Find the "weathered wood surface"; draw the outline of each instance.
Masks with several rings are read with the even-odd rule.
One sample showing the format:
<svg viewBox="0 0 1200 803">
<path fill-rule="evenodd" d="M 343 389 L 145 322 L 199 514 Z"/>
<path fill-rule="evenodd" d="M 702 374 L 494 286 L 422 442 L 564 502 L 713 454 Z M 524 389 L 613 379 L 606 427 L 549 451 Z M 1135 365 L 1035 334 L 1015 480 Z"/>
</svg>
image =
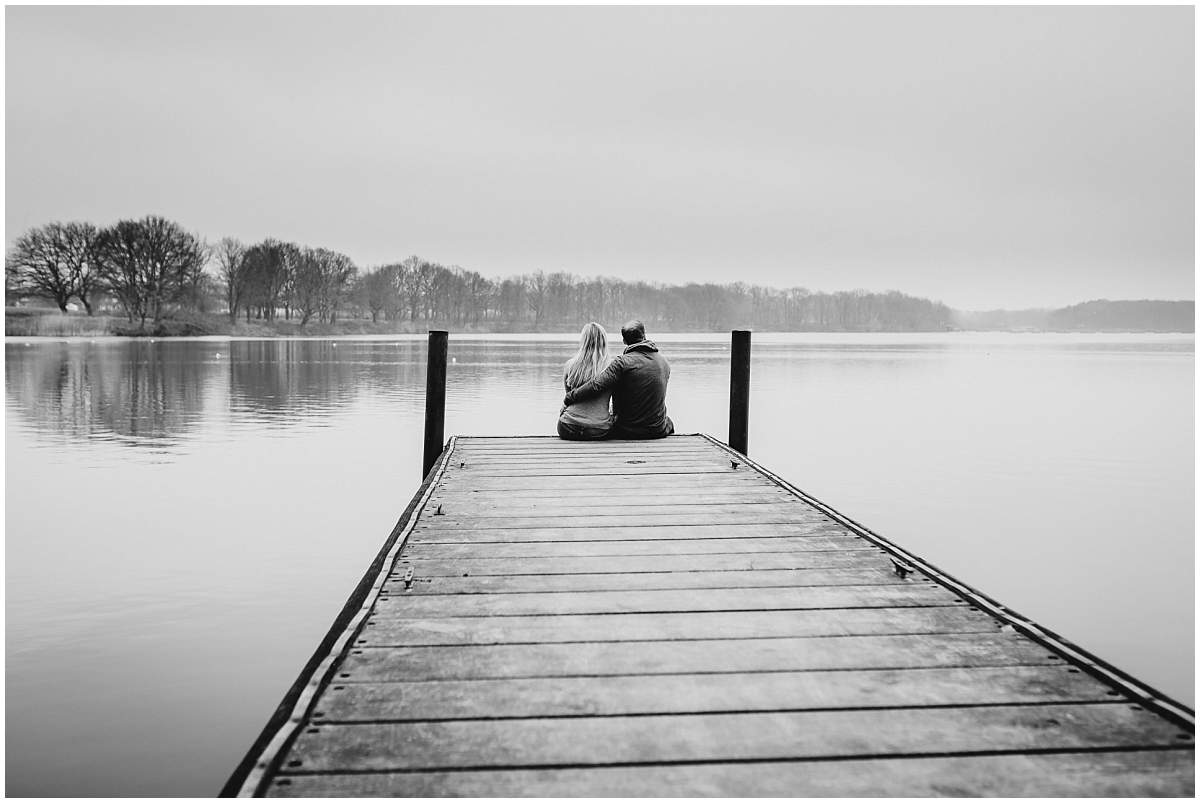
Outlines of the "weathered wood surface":
<svg viewBox="0 0 1200 803">
<path fill-rule="evenodd" d="M 1067 705 L 1004 706 L 818 711 L 780 711 L 741 713 L 439 721 L 412 723 L 321 724 L 316 739 L 299 739 L 290 758 L 309 771 L 375 771 L 427 769 L 580 766 L 746 760 L 999 751 L 1089 749 L 1140 746 L 1175 747 L 1177 729 L 1152 715 L 1110 702 Z"/>
<path fill-rule="evenodd" d="M 439 576 L 435 584 L 426 577 L 414 575 L 415 583 L 407 587 L 404 580 L 406 570 L 393 573 L 384 583 L 383 593 L 401 593 L 414 596 L 429 594 L 513 593 L 576 591 L 606 591 L 615 593 L 627 590 L 659 590 L 683 588 L 745 588 L 860 585 L 895 585 L 907 583 L 880 565 L 864 568 L 824 568 L 819 571 L 792 569 L 772 569 L 731 571 L 710 571 L 572 574 L 568 575 L 541 574 L 449 576 Z M 408 561 L 399 568 L 416 566 Z"/>
<path fill-rule="evenodd" d="M 1006 635 L 989 634 L 871 635 L 831 638 L 794 637 L 694 640 L 648 640 L 631 633 L 627 641 L 420 647 L 392 649 L 355 648 L 344 660 L 336 677 L 356 681 L 385 681 L 586 675 L 659 674 L 709 672 L 767 672 L 813 670 L 985 666 L 1054 664 L 1056 659 L 1031 642 L 1015 642 Z M 369 642 L 373 634 L 369 625 L 363 633 Z"/>
<path fill-rule="evenodd" d="M 478 576 L 483 575 L 518 576 L 586 574 L 634 574 L 688 572 L 732 573 L 738 571 L 767 570 L 813 570 L 838 567 L 861 567 L 871 561 L 870 565 L 882 568 L 885 560 L 876 549 L 857 550 L 811 551 L 736 552 L 714 555 L 698 554 L 573 557 L 506 558 L 492 557 L 453 558 L 441 560 L 429 558 L 415 560 L 406 556 L 405 565 L 413 567 L 416 576 L 425 579 L 441 576 Z"/>
<path fill-rule="evenodd" d="M 852 539 L 841 537 L 824 537 L 773 535 L 758 537 L 750 536 L 732 537 L 710 533 L 700 538 L 677 537 L 654 540 L 634 538 L 606 540 L 552 540 L 548 538 L 527 542 L 517 541 L 484 542 L 472 541 L 454 543 L 415 541 L 408 546 L 407 553 L 412 560 L 438 560 L 559 557 L 577 558 L 619 556 L 643 556 L 796 552 L 863 552 Z M 637 533 L 622 533 L 630 537 Z"/>
<path fill-rule="evenodd" d="M 760 611 L 750 618 L 740 611 L 613 614 L 563 616 L 390 618 L 375 617 L 369 622 L 370 630 L 355 641 L 358 645 L 407 647 L 478 644 L 543 644 L 559 642 L 601 642 L 662 641 L 867 635 L 993 633 L 997 629 L 991 617 L 965 607 L 915 607 L 818 610 Z"/>
<path fill-rule="evenodd" d="M 629 590 L 620 592 L 590 591 L 489 594 L 416 595 L 392 593 L 379 599 L 375 617 L 395 619 L 416 617 L 509 616 L 708 611 L 751 611 L 821 609 L 919 607 L 964 604 L 942 587 L 923 584 L 915 588 L 899 585 L 782 588 Z"/>
<path fill-rule="evenodd" d="M 1028 704 L 1051 702 L 1112 702 L 1106 686 L 1085 675 L 1069 673 L 1058 667 L 1023 666 L 1007 668 L 986 667 L 859 671 L 851 675 L 834 671 L 624 676 L 409 682 L 387 684 L 353 683 L 334 685 L 323 704 L 324 721 L 334 723 L 387 720 L 396 722 L 432 720 L 762 711 L 943 705 Z"/>
<path fill-rule="evenodd" d="M 1194 791 L 1193 727 L 1144 705 L 1128 691 L 984 611 L 934 572 L 896 576 L 888 552 L 705 438 L 678 435 L 661 441 L 576 444 L 549 438 L 456 438 L 404 533 L 405 542 L 382 572 L 355 626 L 293 721 L 294 730 L 279 736 L 249 792 L 279 796 L 1189 796 Z"/>
<path fill-rule="evenodd" d="M 270 790 L 271 796 L 373 796 L 548 797 L 881 797 L 959 797 L 980 796 L 1003 797 L 1165 797 L 1187 795 L 1190 787 L 1179 782 L 1194 772 L 1194 751 L 1180 749 L 1160 752 L 1128 751 L 1054 754 L 1014 753 L 982 756 L 890 759 L 732 763 L 537 769 L 393 772 L 362 774 L 335 773 L 280 775 Z"/>
</svg>

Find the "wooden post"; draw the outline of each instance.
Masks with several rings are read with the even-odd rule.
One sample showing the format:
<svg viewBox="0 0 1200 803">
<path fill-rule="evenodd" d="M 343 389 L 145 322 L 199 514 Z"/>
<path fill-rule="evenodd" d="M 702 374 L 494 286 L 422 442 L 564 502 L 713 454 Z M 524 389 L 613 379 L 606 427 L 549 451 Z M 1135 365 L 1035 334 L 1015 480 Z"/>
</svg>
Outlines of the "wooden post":
<svg viewBox="0 0 1200 803">
<path fill-rule="evenodd" d="M 425 416 L 424 445 L 422 468 L 422 477 L 427 476 L 443 450 L 445 440 L 444 434 L 448 341 L 448 332 L 443 330 L 430 330 L 428 334 L 427 374 Z"/>
<path fill-rule="evenodd" d="M 748 426 L 750 379 L 751 333 L 747 330 L 733 330 L 731 344 L 730 400 L 729 415 L 729 429 L 728 446 L 743 454 L 748 454 Z"/>
</svg>

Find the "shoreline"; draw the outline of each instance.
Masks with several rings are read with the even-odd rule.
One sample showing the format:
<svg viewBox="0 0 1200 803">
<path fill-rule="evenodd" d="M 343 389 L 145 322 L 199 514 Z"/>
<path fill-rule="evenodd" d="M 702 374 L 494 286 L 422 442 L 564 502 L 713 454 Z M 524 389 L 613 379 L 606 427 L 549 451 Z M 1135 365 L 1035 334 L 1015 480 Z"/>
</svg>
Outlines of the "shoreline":
<svg viewBox="0 0 1200 803">
<path fill-rule="evenodd" d="M 5 334 L 5 343 L 33 342 L 162 341 L 181 341 L 212 342 L 285 340 L 290 341 L 339 340 L 384 341 L 402 340 L 426 341 L 428 332 L 364 333 L 313 333 L 302 334 L 246 334 L 160 335 L 72 334 L 38 335 Z M 813 331 L 751 330 L 760 340 L 781 337 L 811 336 L 818 340 L 853 338 L 956 338 L 973 339 L 983 336 L 1026 337 L 1087 337 L 1122 338 L 1150 336 L 1195 339 L 1195 332 L 1137 330 L 1117 331 L 1113 330 L 1029 331 L 989 330 L 925 331 Z M 551 331 L 535 332 L 508 332 L 450 331 L 450 337 L 460 340 L 514 340 L 523 341 L 560 340 L 574 343 L 578 337 L 576 332 Z M 718 338 L 723 341 L 730 333 L 722 330 L 701 332 L 669 331 L 658 333 L 651 339 L 677 341 L 681 340 L 708 341 Z"/>
<path fill-rule="evenodd" d="M 423 338 L 433 329 L 449 330 L 453 337 L 578 338 L 578 323 L 562 323 L 538 330 L 518 329 L 503 325 L 492 327 L 481 324 L 456 325 L 448 322 L 372 322 L 368 319 L 350 318 L 331 323 L 312 321 L 304 325 L 285 319 L 270 321 L 231 321 L 228 316 L 208 313 L 186 314 L 137 327 L 123 315 L 21 311 L 7 308 L 5 314 L 5 339 L 29 340 L 95 339 L 156 340 L 162 339 L 303 340 L 342 338 L 390 339 Z M 1195 335 L 1195 330 L 1135 327 L 1055 328 L 1031 326 L 1004 328 L 958 326 L 926 329 L 790 329 L 760 328 L 750 325 L 730 328 L 671 330 L 654 325 L 653 331 L 675 335 L 704 336 L 727 335 L 731 328 L 746 328 L 758 335 L 873 336 L 944 336 L 994 334 L 1015 335 Z"/>
</svg>

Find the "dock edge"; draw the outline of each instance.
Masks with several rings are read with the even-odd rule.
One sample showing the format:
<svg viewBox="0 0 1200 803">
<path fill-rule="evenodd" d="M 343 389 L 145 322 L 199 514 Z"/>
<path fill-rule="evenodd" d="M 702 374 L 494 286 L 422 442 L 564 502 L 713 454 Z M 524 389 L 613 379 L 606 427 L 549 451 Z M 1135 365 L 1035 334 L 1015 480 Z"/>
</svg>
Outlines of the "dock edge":
<svg viewBox="0 0 1200 803">
<path fill-rule="evenodd" d="M 935 581 L 975 607 L 1004 622 L 1042 646 L 1056 653 L 1103 682 L 1118 687 L 1138 699 L 1139 703 L 1193 734 L 1195 730 L 1195 711 L 1162 692 L 1144 683 L 1058 634 L 960 581 L 930 562 L 908 551 L 796 487 L 786 480 L 706 433 L 698 433 L 705 439 L 738 460 L 751 466 L 780 487 L 848 528 L 861 537 L 921 571 Z"/>
<path fill-rule="evenodd" d="M 263 785 L 298 733 L 298 729 L 323 688 L 329 683 L 334 665 L 364 621 L 376 601 L 390 570 L 418 519 L 418 515 L 444 472 L 457 441 L 457 435 L 447 441 L 445 447 L 326 634 L 281 701 L 268 722 L 220 791 L 218 797 L 251 797 L 261 794 Z"/>
</svg>

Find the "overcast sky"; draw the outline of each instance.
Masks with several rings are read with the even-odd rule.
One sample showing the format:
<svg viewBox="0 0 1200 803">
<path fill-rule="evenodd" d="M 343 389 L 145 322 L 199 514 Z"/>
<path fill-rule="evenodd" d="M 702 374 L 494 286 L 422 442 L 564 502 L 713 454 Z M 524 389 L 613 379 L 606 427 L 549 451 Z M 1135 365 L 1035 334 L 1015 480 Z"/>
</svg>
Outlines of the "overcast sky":
<svg viewBox="0 0 1200 803">
<path fill-rule="evenodd" d="M 497 276 L 543 269 L 669 282 L 740 281 L 815 289 L 898 289 L 969 309 L 1061 305 L 1093 298 L 1194 298 L 1194 11 L 1191 7 L 671 8 L 99 8 L 7 7 L 6 16 L 6 239 L 50 220 L 86 219 L 100 224 L 157 212 L 207 237 L 280 238 L 342 250 L 364 268 L 413 254 Z"/>
</svg>

